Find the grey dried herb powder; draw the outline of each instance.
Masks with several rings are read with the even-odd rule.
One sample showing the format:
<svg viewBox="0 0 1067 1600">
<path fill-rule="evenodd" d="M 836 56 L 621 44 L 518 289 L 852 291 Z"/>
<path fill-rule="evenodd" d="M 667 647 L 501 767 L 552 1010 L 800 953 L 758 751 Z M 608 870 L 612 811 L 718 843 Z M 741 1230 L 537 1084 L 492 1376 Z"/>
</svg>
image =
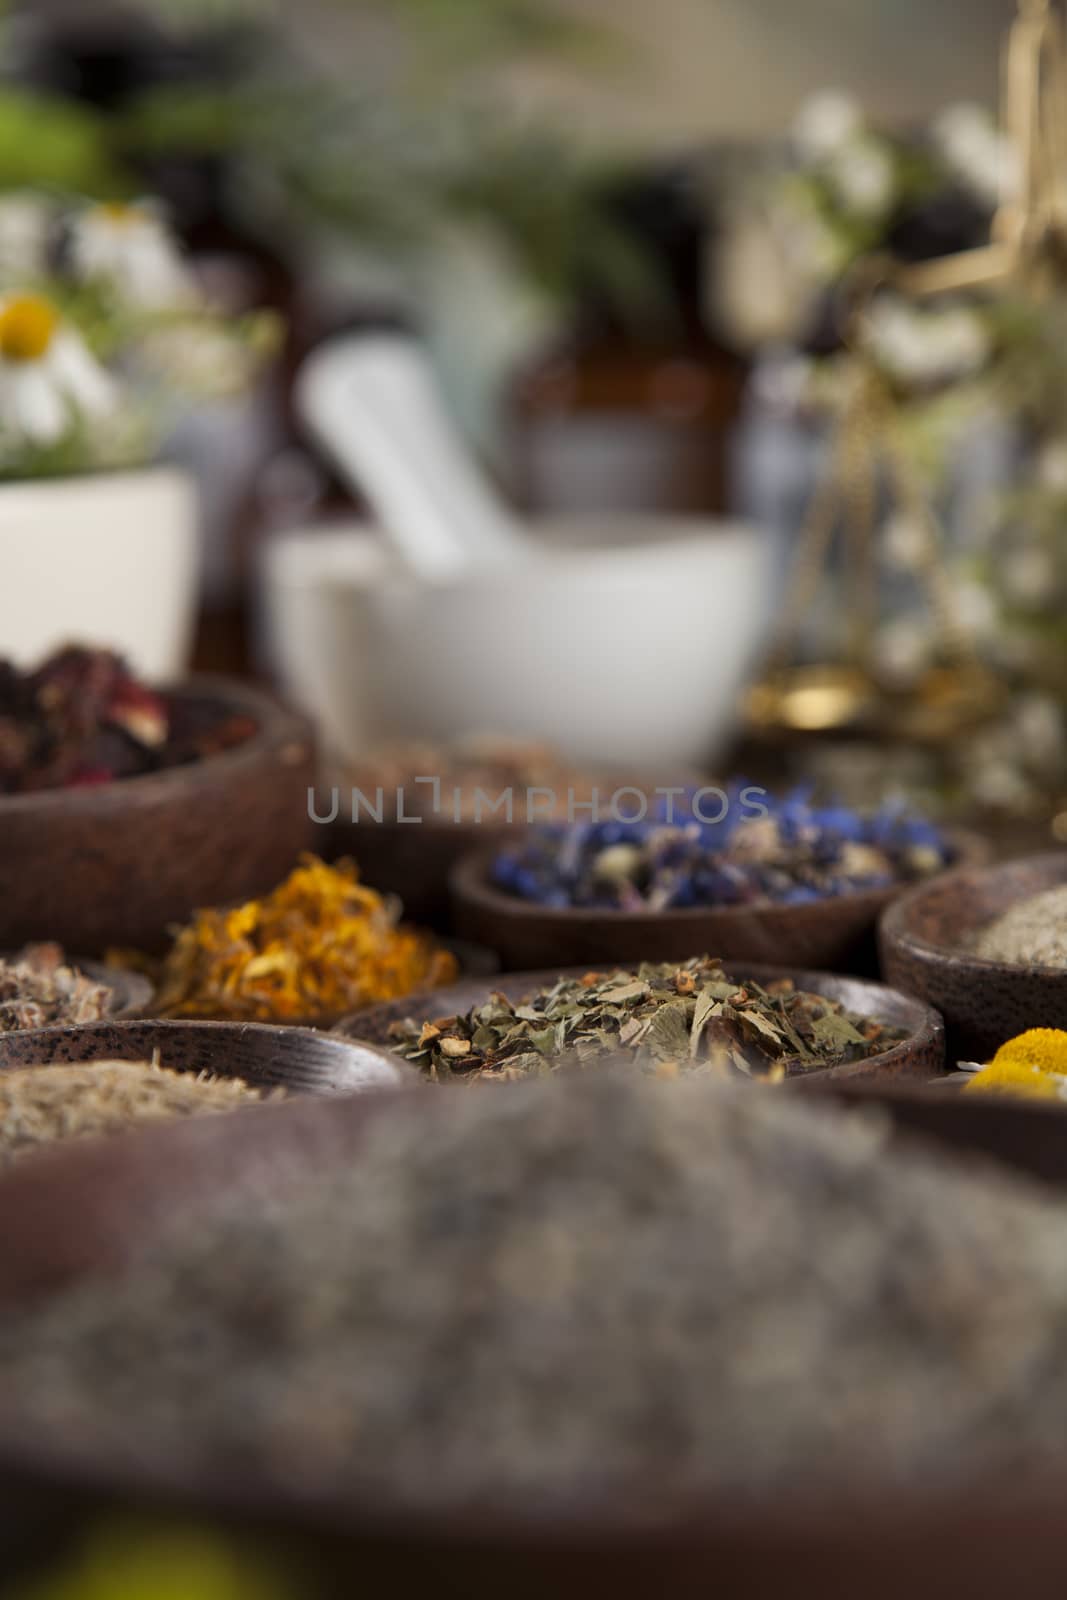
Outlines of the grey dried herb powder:
<svg viewBox="0 0 1067 1600">
<path fill-rule="evenodd" d="M 156 1458 L 208 1477 L 224 1473 L 331 1495 L 355 1507 L 548 1511 L 622 1493 L 648 1509 L 687 1495 L 761 1496 L 897 1485 L 937 1487 L 1042 1460 L 1062 1460 L 1067 1444 L 1067 1207 L 1007 1175 L 956 1168 L 923 1151 L 890 1146 L 882 1122 L 724 1082 L 689 1079 L 673 1084 L 613 1071 L 523 1081 L 498 1094 L 440 1096 L 379 1117 L 355 1164 L 238 1196 L 150 1247 L 123 1280 L 84 1284 L 0 1321 L 0 1426 L 33 1426 L 135 1470 Z"/>
</svg>

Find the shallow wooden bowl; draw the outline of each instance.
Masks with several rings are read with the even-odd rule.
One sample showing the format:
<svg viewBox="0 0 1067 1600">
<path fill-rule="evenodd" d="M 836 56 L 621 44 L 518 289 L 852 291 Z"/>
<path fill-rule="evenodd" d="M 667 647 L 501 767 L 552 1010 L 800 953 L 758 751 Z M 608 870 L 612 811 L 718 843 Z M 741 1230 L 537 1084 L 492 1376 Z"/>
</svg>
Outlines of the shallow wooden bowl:
<svg viewBox="0 0 1067 1600">
<path fill-rule="evenodd" d="M 877 972 L 876 927 L 880 914 L 904 889 L 904 885 L 839 895 L 810 904 L 784 905 L 768 901 L 742 906 L 722 906 L 630 912 L 580 908 L 548 908 L 508 894 L 493 886 L 490 873 L 496 850 L 483 850 L 464 859 L 453 871 L 451 882 L 456 933 L 496 950 L 506 971 L 609 962 L 628 964 L 646 960 L 684 960 L 703 953 L 734 962 L 758 962 L 876 976 Z M 957 860 L 976 863 L 989 859 L 986 845 L 977 835 L 953 834 Z"/>
<path fill-rule="evenodd" d="M 1062 1474 L 1025 1474 L 959 1494 L 931 1484 L 906 1486 L 867 1501 L 848 1490 L 830 1503 L 800 1482 L 788 1496 L 745 1504 L 708 1500 L 651 1508 L 635 1496 L 608 1504 L 579 1499 L 547 1516 L 517 1505 L 491 1516 L 481 1509 L 436 1519 L 405 1515 L 347 1493 L 315 1491 L 295 1476 L 287 1488 L 258 1482 L 256 1470 L 195 1472 L 177 1457 L 142 1459 L 136 1471 L 107 1457 L 67 1419 L 31 1435 L 6 1420 L 0 1404 L 0 1487 L 9 1511 L 2 1537 L 10 1542 L 25 1527 L 58 1536 L 121 1514 L 124 1523 L 138 1512 L 223 1526 L 294 1560 L 308 1581 L 295 1592 L 322 1598 L 377 1584 L 402 1597 L 425 1594 L 427 1582 L 447 1597 L 582 1600 L 601 1588 L 619 1600 L 701 1600 L 787 1593 L 802 1600 L 857 1594 L 868 1600 L 898 1600 L 906 1594 L 997 1600 L 1017 1589 L 1021 1571 L 1027 1600 L 1061 1600 L 1067 1549 L 1062 1510 L 1067 1484 Z M 101 1272 L 118 1271 L 147 1251 L 175 1211 L 204 1206 L 204 1195 L 249 1182 L 311 1174 L 330 1162 L 355 1160 L 378 1120 L 399 1114 L 426 1117 L 428 1138 L 439 1096 L 416 1094 L 331 1102 L 299 1101 L 145 1130 L 108 1148 L 98 1141 L 50 1152 L 0 1177 L 0 1304 L 11 1306 Z M 1044 1143 L 1039 1175 L 1067 1186 L 1067 1119 L 1043 1117 L 1030 1108 L 972 1107 L 963 1137 L 945 1128 L 948 1105 L 911 1094 L 863 1091 L 864 1100 L 879 1099 L 901 1137 L 935 1139 L 954 1160 L 999 1157 L 1005 1118 L 1024 1128 L 1037 1117 Z"/>
<path fill-rule="evenodd" d="M 909 891 L 884 912 L 878 935 L 887 982 L 937 1008 L 945 1018 L 950 1066 L 958 1059 L 986 1061 L 1004 1041 L 1031 1027 L 1067 1028 L 1067 970 L 1009 964 L 972 955 L 969 948 L 978 932 L 1015 903 L 1067 881 L 1067 849 L 988 867 L 960 869 Z"/>
<path fill-rule="evenodd" d="M 285 1089 L 291 1093 L 335 1096 L 402 1087 L 410 1077 L 410 1069 L 389 1052 L 315 1030 L 250 1023 L 149 1020 L 115 1020 L 78 1026 L 16 1031 L 0 1035 L 0 1070 L 107 1060 L 149 1061 L 157 1051 L 161 1066 L 174 1070 L 243 1080 L 259 1089 Z"/>
<path fill-rule="evenodd" d="M 740 983 L 749 978 L 762 984 L 786 977 L 792 978 L 797 987 L 840 1002 L 853 1013 L 908 1030 L 906 1038 L 874 1058 L 819 1070 L 790 1080 L 791 1086 L 803 1087 L 817 1079 L 837 1082 L 905 1080 L 927 1081 L 944 1070 L 944 1038 L 941 1020 L 933 1010 L 878 984 L 830 974 L 738 961 L 726 964 L 727 975 Z M 582 975 L 587 969 L 583 967 L 561 974 L 561 969 L 507 974 L 492 981 L 469 981 L 358 1012 L 343 1021 L 336 1031 L 359 1041 L 388 1047 L 391 1024 L 411 1017 L 417 1021 L 466 1012 L 499 991 L 514 1003 L 555 982 L 560 975 Z"/>
<path fill-rule="evenodd" d="M 121 945 L 153 951 L 165 945 L 168 926 L 186 920 L 196 908 L 263 894 L 284 878 L 313 837 L 307 794 L 314 780 L 314 746 L 310 724 L 262 693 L 229 679 L 201 678 L 166 692 L 183 703 L 250 715 L 257 724 L 256 734 L 232 749 L 188 765 L 99 786 L 0 797 L 0 949 L 48 939 L 91 956 Z"/>
</svg>

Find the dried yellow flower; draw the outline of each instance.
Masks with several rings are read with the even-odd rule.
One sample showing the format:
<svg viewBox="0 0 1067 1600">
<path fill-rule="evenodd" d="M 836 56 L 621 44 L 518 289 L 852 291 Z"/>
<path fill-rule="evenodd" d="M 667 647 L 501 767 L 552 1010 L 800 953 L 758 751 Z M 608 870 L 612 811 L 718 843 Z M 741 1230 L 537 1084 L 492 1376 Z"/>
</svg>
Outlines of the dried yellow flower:
<svg viewBox="0 0 1067 1600">
<path fill-rule="evenodd" d="M 993 1058 L 993 1065 L 1021 1064 L 1032 1067 L 1044 1073 L 1067 1076 L 1067 1031 L 1051 1028 L 1035 1028 L 1018 1035 L 1001 1046 Z"/>
<path fill-rule="evenodd" d="M 1067 1032 L 1057 1029 L 1037 1028 L 1026 1031 L 1003 1044 L 990 1062 L 980 1069 L 965 1086 L 965 1091 L 1008 1093 L 1039 1099 L 1067 1098 Z"/>
<path fill-rule="evenodd" d="M 308 854 L 287 879 L 266 897 L 229 910 L 203 909 L 177 934 L 163 967 L 158 1002 L 163 1015 L 269 1021 L 297 1021 L 332 1016 L 452 981 L 458 972 L 454 957 L 421 932 L 398 923 L 398 906 L 359 882 L 357 866 L 348 859 L 329 865 Z"/>
<path fill-rule="evenodd" d="M 1060 1077 L 1044 1072 L 1037 1067 L 1020 1061 L 994 1062 L 980 1069 L 964 1086 L 964 1092 L 995 1093 L 1009 1094 L 1033 1099 L 1050 1100 L 1061 1098 L 1067 1081 Z"/>
</svg>

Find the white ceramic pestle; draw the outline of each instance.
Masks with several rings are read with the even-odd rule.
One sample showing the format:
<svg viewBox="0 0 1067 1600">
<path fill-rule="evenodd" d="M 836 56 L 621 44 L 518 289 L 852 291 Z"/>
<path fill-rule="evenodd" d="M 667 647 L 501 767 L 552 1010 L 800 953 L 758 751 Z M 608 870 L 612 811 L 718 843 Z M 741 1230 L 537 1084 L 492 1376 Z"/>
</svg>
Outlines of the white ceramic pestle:
<svg viewBox="0 0 1067 1600">
<path fill-rule="evenodd" d="M 480 470 L 448 415 L 426 356 L 415 338 L 398 332 L 342 335 L 320 346 L 305 360 L 296 383 L 296 403 L 303 422 L 358 494 L 370 505 L 375 521 L 409 571 L 432 583 L 520 563 L 534 546 Z"/>
</svg>

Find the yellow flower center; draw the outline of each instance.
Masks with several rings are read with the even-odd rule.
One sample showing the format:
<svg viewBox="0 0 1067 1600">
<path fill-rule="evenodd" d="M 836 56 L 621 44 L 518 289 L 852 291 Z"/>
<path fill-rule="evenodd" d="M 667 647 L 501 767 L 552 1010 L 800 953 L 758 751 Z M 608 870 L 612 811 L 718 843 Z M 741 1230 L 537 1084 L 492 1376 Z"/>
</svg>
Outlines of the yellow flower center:
<svg viewBox="0 0 1067 1600">
<path fill-rule="evenodd" d="M 0 356 L 9 361 L 28 362 L 39 360 L 48 350 L 59 322 L 59 313 L 47 299 L 33 295 L 15 296 L 0 306 Z"/>
<path fill-rule="evenodd" d="M 1022 1033 L 999 1047 L 993 1059 L 993 1065 L 1023 1065 L 1034 1068 L 1041 1072 L 1067 1076 L 1067 1032 L 1058 1029 L 1036 1028 Z"/>
<path fill-rule="evenodd" d="M 138 206 L 119 201 L 101 202 L 95 209 L 95 214 L 111 224 L 118 226 L 124 226 L 141 221 L 141 211 Z"/>
<path fill-rule="evenodd" d="M 996 1060 L 983 1068 L 965 1083 L 963 1092 L 1012 1094 L 1035 1099 L 1059 1099 L 1064 1080 L 1035 1066 L 1011 1059 L 1004 1061 Z"/>
</svg>

